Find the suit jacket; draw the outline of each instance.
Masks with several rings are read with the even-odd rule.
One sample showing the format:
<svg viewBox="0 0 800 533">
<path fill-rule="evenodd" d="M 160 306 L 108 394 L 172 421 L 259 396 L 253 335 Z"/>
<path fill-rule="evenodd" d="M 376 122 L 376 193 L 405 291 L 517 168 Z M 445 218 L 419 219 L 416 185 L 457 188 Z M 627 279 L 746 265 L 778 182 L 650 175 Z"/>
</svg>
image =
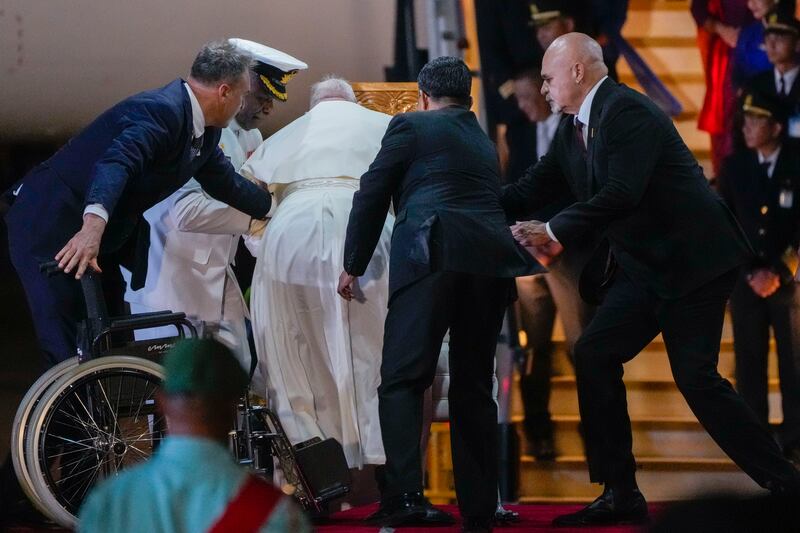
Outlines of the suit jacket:
<svg viewBox="0 0 800 533">
<path fill-rule="evenodd" d="M 530 9 L 528 0 L 476 0 L 475 5 L 480 58 L 487 113 L 493 129 L 496 123 L 527 122 L 525 115 L 518 109 L 514 98 L 504 99 L 498 91 L 503 84 L 512 80 L 517 69 L 524 68 L 532 68 L 540 65 L 543 52 L 536 39 L 536 29 L 530 23 Z"/>
<path fill-rule="evenodd" d="M 587 157 L 577 156 L 578 144 L 572 116 L 566 116 L 560 124 L 549 152 L 516 183 L 505 187 L 502 198 L 503 206 L 512 218 L 572 195 L 579 200 L 550 219 L 550 228 L 565 247 L 576 246 L 593 230 L 602 233 L 608 240 L 616 261 L 628 275 L 664 298 L 680 297 L 748 260 L 752 252 L 737 221 L 721 199 L 710 189 L 700 167 L 666 115 L 645 96 L 609 79 L 601 84 L 593 100 L 588 127 Z"/>
<path fill-rule="evenodd" d="M 134 288 L 143 283 L 146 270 L 149 230 L 141 215 L 147 209 L 168 196 L 194 176 L 210 195 L 256 218 L 265 218 L 270 206 L 270 196 L 237 174 L 218 146 L 221 129 L 214 127 L 206 127 L 199 155 L 191 158 L 190 149 L 193 136 L 191 104 L 182 79 L 178 79 L 161 88 L 140 93 L 124 100 L 103 113 L 55 154 L 22 180 L 22 189 L 7 215 L 23 223 L 15 227 L 30 226 L 30 253 L 50 259 L 81 227 L 83 210 L 87 204 L 101 203 L 110 215 L 101 245 L 101 253 L 118 255 L 133 273 Z"/>
<path fill-rule="evenodd" d="M 778 97 L 778 88 L 775 81 L 774 67 L 757 74 L 751 78 L 749 85 L 751 89 L 782 102 L 787 107 L 787 111 L 791 111 L 794 106 L 800 103 L 800 79 L 795 79 L 788 96 L 782 96 Z"/>
<path fill-rule="evenodd" d="M 781 150 L 771 178 L 760 165 L 756 152 L 748 149 L 739 150 L 725 159 L 719 178 L 720 192 L 737 217 L 757 254 L 744 266 L 749 270 L 768 267 L 781 276 L 783 283 L 790 282 L 795 274 L 784 259 L 791 257 L 791 263 L 796 263 L 796 254 L 800 238 L 800 150 L 785 144 Z"/>
<path fill-rule="evenodd" d="M 498 160 L 494 146 L 481 129 L 473 113 L 460 107 L 448 107 L 441 110 L 401 114 L 393 117 L 383 138 L 380 151 L 366 173 L 361 178 L 359 191 L 354 195 L 345 244 L 344 270 L 359 277 L 365 270 L 376 246 L 391 200 L 396 212 L 391 247 L 389 288 L 391 296 L 401 288 L 434 271 L 451 271 L 497 277 L 515 277 L 534 273 L 541 270 L 529 254 L 514 241 L 499 201 L 500 191 Z"/>
</svg>

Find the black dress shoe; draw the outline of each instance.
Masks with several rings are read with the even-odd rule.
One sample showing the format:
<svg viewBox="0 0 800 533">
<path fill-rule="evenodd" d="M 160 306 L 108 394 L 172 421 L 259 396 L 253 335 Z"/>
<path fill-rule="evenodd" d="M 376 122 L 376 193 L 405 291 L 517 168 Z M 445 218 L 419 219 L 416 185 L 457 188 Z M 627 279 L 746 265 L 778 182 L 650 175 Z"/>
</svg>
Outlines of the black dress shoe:
<svg viewBox="0 0 800 533">
<path fill-rule="evenodd" d="M 528 439 L 528 452 L 539 461 L 551 461 L 555 459 L 556 455 L 554 440 L 552 436 L 546 437 L 539 437 Z"/>
<path fill-rule="evenodd" d="M 520 518 L 518 513 L 504 508 L 502 505 L 498 505 L 498 506 L 495 512 L 494 519 L 495 524 L 509 524 L 519 522 Z"/>
<path fill-rule="evenodd" d="M 471 518 L 464 518 L 462 525 L 461 533 L 490 533 L 492 530 L 493 521 L 491 518 L 487 519 Z"/>
<path fill-rule="evenodd" d="M 606 488 L 601 496 L 589 505 L 577 512 L 560 516 L 553 520 L 553 525 L 557 527 L 574 527 L 617 524 L 639 524 L 647 521 L 648 517 L 647 503 L 639 490 L 635 489 L 628 491 L 623 495 L 611 488 Z"/>
<path fill-rule="evenodd" d="M 380 509 L 365 519 L 367 524 L 386 527 L 410 526 L 414 525 L 425 526 L 443 526 L 455 524 L 455 520 L 453 516 L 436 508 L 419 492 L 410 492 L 382 501 Z"/>
</svg>

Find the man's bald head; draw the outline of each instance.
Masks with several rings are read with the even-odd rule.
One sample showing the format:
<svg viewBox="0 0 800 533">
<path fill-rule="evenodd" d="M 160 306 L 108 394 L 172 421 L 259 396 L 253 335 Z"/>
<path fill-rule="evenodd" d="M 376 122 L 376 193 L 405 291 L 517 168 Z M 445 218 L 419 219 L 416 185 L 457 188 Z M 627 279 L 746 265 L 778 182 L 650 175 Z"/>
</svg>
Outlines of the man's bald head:
<svg viewBox="0 0 800 533">
<path fill-rule="evenodd" d="M 554 40 L 546 53 L 557 54 L 563 54 L 575 61 L 581 62 L 587 65 L 600 66 L 604 67 L 602 50 L 598 42 L 589 36 L 583 33 L 573 32 L 561 36 Z"/>
<path fill-rule="evenodd" d="M 603 61 L 602 49 L 596 41 L 587 35 L 580 33 L 569 33 L 555 39 L 545 52 L 542 67 L 542 77 L 544 81 L 542 91 L 550 103 L 554 111 L 562 111 L 576 115 L 584 98 L 595 84 L 609 72 Z"/>
</svg>

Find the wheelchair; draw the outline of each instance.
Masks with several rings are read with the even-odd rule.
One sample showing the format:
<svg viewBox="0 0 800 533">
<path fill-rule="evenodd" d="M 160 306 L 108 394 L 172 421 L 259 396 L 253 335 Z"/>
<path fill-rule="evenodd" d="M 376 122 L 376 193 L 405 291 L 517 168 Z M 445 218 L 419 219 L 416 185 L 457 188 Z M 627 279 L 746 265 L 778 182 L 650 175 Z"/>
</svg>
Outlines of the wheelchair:
<svg viewBox="0 0 800 533">
<path fill-rule="evenodd" d="M 11 452 L 12 463 L 22 489 L 37 509 L 60 526 L 75 528 L 80 505 L 94 486 L 130 466 L 148 459 L 157 449 L 168 430 L 166 420 L 157 408 L 155 397 L 163 379 L 162 357 L 180 339 L 190 337 L 212 337 L 219 332 L 220 324 L 200 323 L 196 325 L 182 313 L 166 311 L 112 318 L 108 316 L 98 273 L 88 270 L 80 280 L 88 317 L 79 324 L 77 355 L 51 368 L 32 385 L 20 403 L 12 427 Z M 236 461 L 270 480 L 274 463 L 278 462 L 286 481 L 283 491 L 292 495 L 311 513 L 322 513 L 329 502 L 350 492 L 350 478 L 341 445 L 333 439 L 316 439 L 293 446 L 286 436 L 277 416 L 263 405 L 255 405 L 245 392 L 233 418 L 228 444 Z M 133 341 L 133 331 L 173 325 L 176 336 L 143 341 Z M 40 269 L 46 275 L 63 275 L 54 261 L 41 264 Z"/>
</svg>

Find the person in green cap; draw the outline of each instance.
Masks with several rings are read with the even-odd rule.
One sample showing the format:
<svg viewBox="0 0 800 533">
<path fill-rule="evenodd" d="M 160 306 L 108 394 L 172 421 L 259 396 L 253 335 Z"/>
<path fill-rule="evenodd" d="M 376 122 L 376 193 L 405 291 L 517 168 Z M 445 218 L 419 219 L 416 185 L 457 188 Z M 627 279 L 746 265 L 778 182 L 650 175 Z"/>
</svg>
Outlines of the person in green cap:
<svg viewBox="0 0 800 533">
<path fill-rule="evenodd" d="M 157 532 L 245 531 L 274 532 L 311 532 L 310 523 L 293 500 L 265 481 L 249 473 L 235 462 L 226 446 L 234 405 L 247 386 L 248 378 L 231 351 L 218 341 L 209 339 L 187 339 L 177 343 L 164 359 L 165 379 L 157 400 L 167 420 L 169 433 L 151 459 L 127 470 L 99 485 L 89 496 L 80 511 L 78 531 L 107 533 L 140 531 Z"/>
</svg>

